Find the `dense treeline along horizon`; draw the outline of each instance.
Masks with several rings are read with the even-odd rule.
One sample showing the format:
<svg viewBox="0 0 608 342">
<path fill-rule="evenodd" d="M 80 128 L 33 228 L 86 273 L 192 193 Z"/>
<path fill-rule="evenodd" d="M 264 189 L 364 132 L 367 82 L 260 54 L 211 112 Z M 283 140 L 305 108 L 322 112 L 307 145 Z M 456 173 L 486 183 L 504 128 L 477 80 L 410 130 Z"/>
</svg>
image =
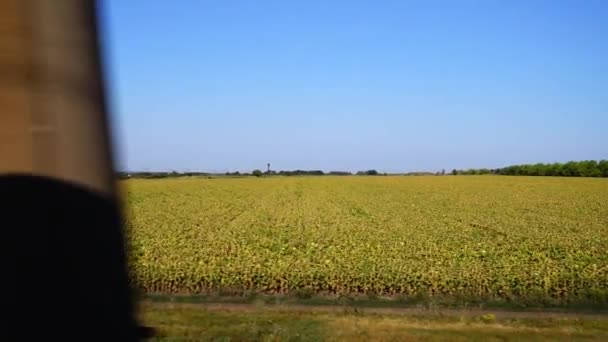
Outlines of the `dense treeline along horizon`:
<svg viewBox="0 0 608 342">
<path fill-rule="evenodd" d="M 207 179 L 203 178 L 131 179 L 121 183 L 126 192 L 131 275 L 136 287 L 146 293 L 192 294 L 218 293 L 243 295 L 249 293 L 309 295 L 379 295 L 397 298 L 425 298 L 435 301 L 448 300 L 510 303 L 514 305 L 608 305 L 608 178 L 509 177 L 496 175 L 457 177 L 268 177 L 264 182 L 252 177 Z"/>
<path fill-rule="evenodd" d="M 451 175 L 480 175 L 489 174 L 523 176 L 551 176 L 574 177 L 608 177 L 608 160 L 602 160 L 598 161 L 592 160 L 584 161 L 572 161 L 564 163 L 542 163 L 514 165 L 502 168 L 494 169 L 490 169 L 484 168 L 480 169 L 452 170 Z"/>
<path fill-rule="evenodd" d="M 453 175 L 484 175 L 491 174 L 495 175 L 548 176 L 577 177 L 608 177 L 608 160 L 588 160 L 586 161 L 571 161 L 564 163 L 544 163 L 513 165 L 501 168 L 491 169 L 485 168 L 460 170 L 454 169 L 448 174 Z M 286 170 L 276 171 L 272 170 L 263 172 L 257 168 L 250 173 L 242 173 L 238 171 L 222 173 L 198 172 L 118 172 L 117 175 L 120 179 L 137 178 L 153 179 L 156 178 L 168 178 L 190 176 L 216 177 L 221 176 L 243 177 L 250 176 L 262 177 L 263 176 L 322 176 L 326 175 L 335 176 L 350 176 L 354 173 L 347 171 L 335 171 L 325 172 L 321 170 Z M 359 171 L 354 174 L 359 176 L 394 175 L 446 175 L 445 169 L 435 173 L 429 172 L 413 172 L 393 174 L 381 173 L 373 169 L 368 170 Z"/>
</svg>

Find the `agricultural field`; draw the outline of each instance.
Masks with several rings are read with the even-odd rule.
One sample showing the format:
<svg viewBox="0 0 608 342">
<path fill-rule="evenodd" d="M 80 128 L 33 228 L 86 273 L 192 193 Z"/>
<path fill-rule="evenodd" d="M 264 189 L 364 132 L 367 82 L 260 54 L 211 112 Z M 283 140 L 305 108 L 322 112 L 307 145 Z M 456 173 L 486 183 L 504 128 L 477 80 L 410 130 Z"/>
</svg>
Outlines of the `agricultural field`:
<svg viewBox="0 0 608 342">
<path fill-rule="evenodd" d="M 608 302 L 608 179 L 539 177 L 475 176 L 412 177 L 398 176 L 359 176 L 337 177 L 317 177 L 220 178 L 216 179 L 188 178 L 125 181 L 121 183 L 125 193 L 130 251 L 130 273 L 135 284 L 142 292 L 169 294 L 205 294 L 216 293 L 232 295 L 261 294 L 307 296 L 359 296 L 461 303 L 475 302 L 549 306 L 604 305 Z"/>
</svg>

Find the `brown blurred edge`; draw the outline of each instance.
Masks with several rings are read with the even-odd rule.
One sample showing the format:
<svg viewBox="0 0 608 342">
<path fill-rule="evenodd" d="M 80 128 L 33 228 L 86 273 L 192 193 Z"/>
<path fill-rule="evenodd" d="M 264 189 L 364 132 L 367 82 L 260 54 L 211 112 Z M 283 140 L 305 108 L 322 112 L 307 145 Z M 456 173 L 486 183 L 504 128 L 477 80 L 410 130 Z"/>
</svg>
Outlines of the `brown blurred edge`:
<svg viewBox="0 0 608 342">
<path fill-rule="evenodd" d="M 97 33 L 96 2 L 91 0 L 0 0 L 0 174 L 17 173 L 51 177 L 70 182 L 112 197 L 116 195 L 113 172 L 113 165 Z"/>
</svg>

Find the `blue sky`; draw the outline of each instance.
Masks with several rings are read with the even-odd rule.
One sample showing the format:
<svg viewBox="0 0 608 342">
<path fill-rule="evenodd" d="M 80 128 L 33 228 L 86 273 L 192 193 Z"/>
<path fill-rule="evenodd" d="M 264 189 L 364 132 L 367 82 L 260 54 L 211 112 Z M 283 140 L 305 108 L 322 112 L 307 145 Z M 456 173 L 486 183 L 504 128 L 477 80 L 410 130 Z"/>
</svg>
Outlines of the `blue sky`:
<svg viewBox="0 0 608 342">
<path fill-rule="evenodd" d="M 491 1 L 338 1 L 230 1 L 137 1 L 107 0 L 102 9 L 103 40 L 119 168 L 129 170 L 225 171 L 264 168 L 269 161 L 275 169 L 359 170 L 373 168 L 388 172 L 479 167 L 498 167 L 516 163 L 608 159 L 608 1 Z"/>
</svg>

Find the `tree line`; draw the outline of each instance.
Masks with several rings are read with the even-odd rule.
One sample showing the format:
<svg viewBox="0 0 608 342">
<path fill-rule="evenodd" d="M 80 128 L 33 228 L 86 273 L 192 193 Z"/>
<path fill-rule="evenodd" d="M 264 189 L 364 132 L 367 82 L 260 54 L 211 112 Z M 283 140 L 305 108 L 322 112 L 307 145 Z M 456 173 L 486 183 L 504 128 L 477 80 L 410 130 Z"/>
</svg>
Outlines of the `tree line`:
<svg viewBox="0 0 608 342">
<path fill-rule="evenodd" d="M 326 173 L 321 170 L 297 170 L 287 171 L 283 170 L 277 172 L 272 170 L 270 171 L 263 172 L 259 170 L 254 170 L 251 174 L 256 176 L 269 175 L 297 176 L 307 175 L 312 176 L 321 176 L 325 175 L 338 176 L 349 176 L 354 174 L 352 172 L 346 171 L 331 171 Z M 357 176 L 366 175 L 370 176 L 381 175 L 378 171 L 373 169 L 368 170 L 360 171 L 355 173 Z M 387 175 L 385 172 L 383 175 Z"/>
<path fill-rule="evenodd" d="M 204 172 L 178 172 L 174 171 L 168 172 L 162 172 L 117 172 L 116 175 L 119 179 L 138 178 L 146 179 L 169 178 L 188 176 L 210 176 L 213 174 Z"/>
<path fill-rule="evenodd" d="M 608 177 L 608 160 L 586 160 L 582 161 L 571 161 L 564 163 L 542 163 L 513 165 L 501 168 L 492 169 L 488 168 L 471 169 L 459 170 L 455 169 L 451 171 L 450 175 L 491 175 L 552 176 L 577 177 Z M 326 175 L 337 176 L 349 176 L 354 174 L 348 171 L 335 171 L 325 172 L 321 170 L 287 170 L 275 171 L 273 170 L 262 172 L 259 168 L 249 173 L 231 172 L 222 173 L 190 172 L 118 172 L 117 176 L 122 179 L 133 178 L 142 178 L 146 179 L 161 178 L 167 178 L 187 176 L 194 176 L 219 177 L 226 176 L 235 177 L 254 176 L 258 177 L 279 175 L 280 176 L 322 176 Z M 380 173 L 373 169 L 355 172 L 354 175 L 365 176 L 388 175 L 385 173 Z M 401 175 L 433 175 L 431 172 L 409 172 Z M 435 175 L 446 175 L 445 169 L 434 174 Z"/>
<path fill-rule="evenodd" d="M 527 176 L 552 176 L 575 177 L 608 177 L 608 160 L 602 160 L 598 161 L 592 160 L 585 160 L 583 161 L 571 161 L 564 163 L 545 163 L 527 164 L 513 165 L 501 168 L 491 169 L 486 168 L 476 169 L 459 170 L 453 169 L 451 175 L 480 175 L 489 174 L 504 175 Z"/>
<path fill-rule="evenodd" d="M 259 177 L 271 175 L 290 176 L 302 176 L 306 175 L 311 176 L 320 176 L 324 175 L 341 176 L 353 175 L 348 171 L 331 171 L 326 173 L 321 170 L 282 170 L 277 172 L 273 170 L 263 172 L 258 169 L 256 169 L 250 172 L 245 172 L 241 173 L 240 171 L 220 173 L 196 172 L 178 172 L 174 171 L 168 172 L 164 172 L 160 171 L 156 172 L 117 172 L 116 175 L 119 179 L 126 179 L 133 178 L 148 179 L 169 178 L 189 176 L 221 177 L 225 176 L 234 177 L 239 177 L 254 176 Z M 374 170 L 369 170 L 367 171 L 361 171 L 356 174 L 367 174 L 372 175 L 379 174 Z"/>
</svg>

